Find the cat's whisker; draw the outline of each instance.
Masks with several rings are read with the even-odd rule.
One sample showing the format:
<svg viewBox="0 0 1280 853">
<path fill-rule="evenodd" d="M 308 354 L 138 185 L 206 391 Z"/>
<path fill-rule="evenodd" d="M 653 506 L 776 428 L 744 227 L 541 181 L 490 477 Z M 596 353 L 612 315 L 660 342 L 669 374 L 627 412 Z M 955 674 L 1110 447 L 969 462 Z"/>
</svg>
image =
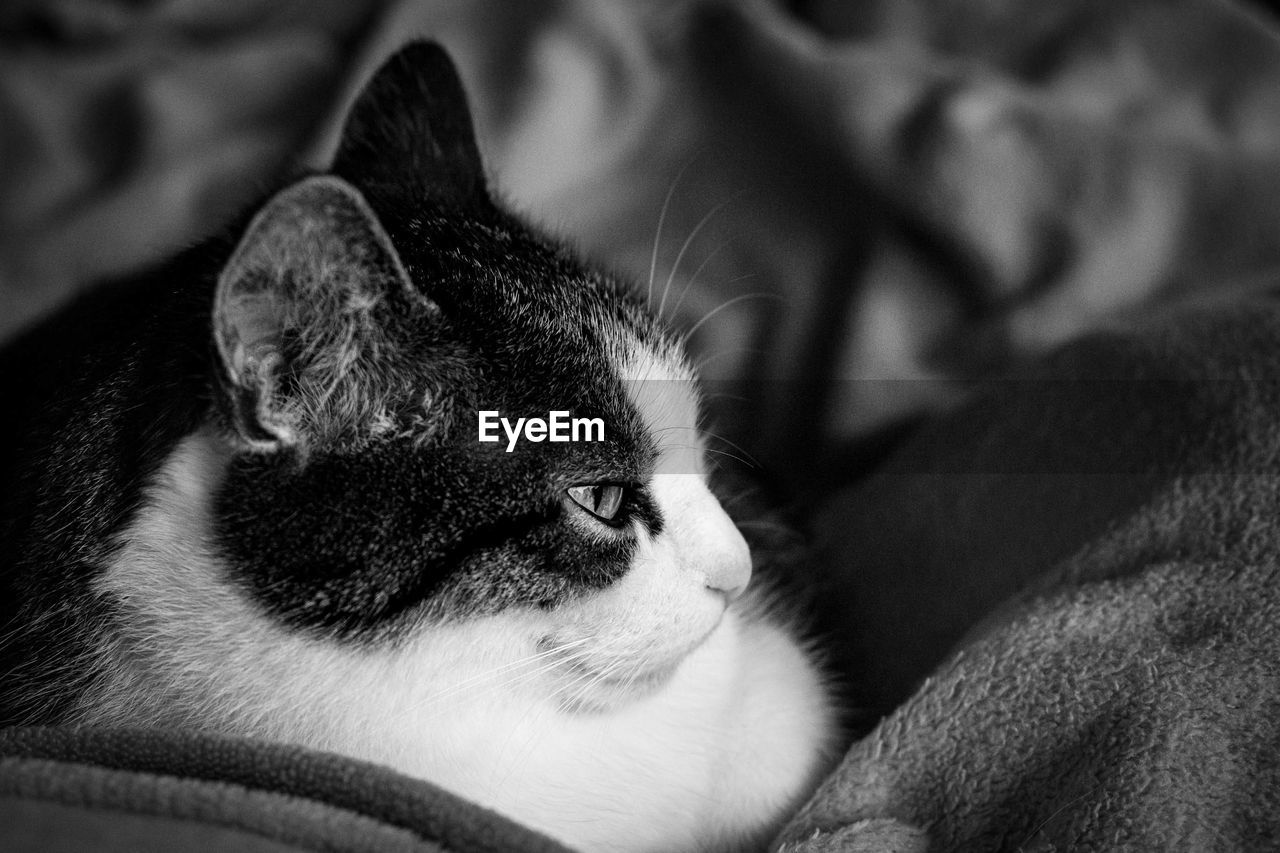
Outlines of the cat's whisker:
<svg viewBox="0 0 1280 853">
<path fill-rule="evenodd" d="M 468 691 L 478 696 L 484 696 L 532 680 L 545 673 L 607 651 L 623 642 L 624 638 L 611 638 L 603 642 L 596 636 L 584 636 L 484 672 L 451 686 L 446 690 L 428 697 L 407 709 L 405 713 L 414 713 L 426 705 L 438 703 Z M 535 669 L 489 684 L 484 683 L 502 677 L 523 666 L 542 664 Z"/>
<path fill-rule="evenodd" d="M 767 350 L 757 347 L 744 347 L 728 347 L 706 355 L 695 363 L 692 368 L 695 374 L 701 374 L 705 367 L 712 362 L 731 355 L 738 355 L 742 354 L 757 355 L 767 352 Z"/>
<path fill-rule="evenodd" d="M 751 272 L 738 275 L 720 282 L 716 286 L 722 288 L 747 280 L 758 277 L 759 273 L 755 272 Z M 672 320 L 674 321 L 677 316 L 679 307 L 683 302 L 685 298 L 692 290 L 692 288 L 698 274 L 701 270 L 701 265 L 688 283 L 672 312 Z M 728 244 L 726 243 L 718 247 L 716 251 Z M 777 298 L 782 299 L 779 295 Z M 703 263 L 705 266 L 706 260 Z"/>
<path fill-rule="evenodd" d="M 465 688 L 451 689 L 427 697 L 402 711 L 407 715 L 413 715 L 420 721 L 429 720 L 436 716 L 449 714 L 451 710 L 448 701 L 463 695 L 472 703 L 517 686 L 528 683 L 553 670 L 560 665 L 557 661 L 545 662 L 536 668 L 488 683 L 482 680 Z"/>
<path fill-rule="evenodd" d="M 666 216 L 674 193 L 686 171 L 696 160 L 699 154 L 695 154 L 689 161 L 684 164 L 676 175 L 668 189 L 661 208 L 653 245 L 646 297 L 646 304 L 652 304 L 652 291 L 656 268 L 656 261 L 661 242 L 661 238 Z"/>
<path fill-rule="evenodd" d="M 742 490 L 731 493 L 719 495 L 721 503 L 727 509 L 735 507 L 741 504 L 753 496 L 753 490 Z"/>
<path fill-rule="evenodd" d="M 427 697 L 410 708 L 408 712 L 416 711 L 426 704 L 442 701 L 483 684 L 487 681 L 501 677 L 515 670 L 553 658 L 564 655 L 566 648 L 572 651 L 590 643 L 590 638 L 581 638 L 556 647 L 544 650 L 504 664 L 450 685 L 446 690 Z M 531 673 L 522 673 L 520 677 L 525 675 L 534 676 L 551 668 L 560 661 L 552 661 L 552 665 L 537 670 Z"/>
<path fill-rule="evenodd" d="M 679 251 L 669 273 L 657 311 L 659 317 L 664 316 L 664 308 L 669 291 L 684 256 L 700 232 L 715 215 L 729 203 L 741 197 L 744 191 L 739 191 L 711 208 L 700 220 L 686 238 Z"/>
<path fill-rule="evenodd" d="M 553 695 L 559 705 L 571 705 L 581 698 L 581 690 L 582 686 L 596 677 L 596 672 L 585 669 L 574 674 L 572 678 L 557 687 Z"/>
<path fill-rule="evenodd" d="M 703 259 L 683 287 L 671 313 L 672 318 L 677 317 L 681 306 L 694 286 L 698 277 L 708 264 L 716 255 L 733 242 L 732 240 L 724 240 L 715 246 Z M 663 316 L 660 310 L 659 316 Z"/>
<path fill-rule="evenodd" d="M 599 669 L 582 673 L 566 686 L 566 691 L 573 690 L 572 694 L 561 699 L 561 703 L 570 707 L 575 707 L 581 705 L 595 687 L 601 682 L 611 677 L 618 665 L 615 661 Z"/>
<path fill-rule="evenodd" d="M 760 292 L 744 294 L 729 299 L 707 313 L 696 323 L 681 335 L 680 342 L 682 346 L 687 346 L 698 329 L 719 313 L 735 305 L 748 300 L 767 298 L 783 301 L 778 294 Z"/>
<path fill-rule="evenodd" d="M 701 445 L 692 445 L 680 443 L 668 442 L 663 442 L 664 447 L 688 450 L 692 451 L 696 454 L 701 454 L 707 451 L 707 448 Z M 691 471 L 685 473 L 695 473 Z"/>
<path fill-rule="evenodd" d="M 759 463 L 753 460 L 731 452 L 707 447 L 706 452 L 732 459 L 750 467 L 759 467 Z"/>
<path fill-rule="evenodd" d="M 708 429 L 703 428 L 702 433 L 709 438 L 722 443 L 740 452 L 748 457 L 754 465 L 759 466 L 760 464 L 748 450 L 735 442 L 720 434 Z"/>
<path fill-rule="evenodd" d="M 701 435 L 729 446 L 743 454 L 746 458 L 712 447 L 696 447 L 684 444 L 666 443 L 670 446 L 687 449 L 700 450 L 725 456 L 736 460 L 751 467 L 761 467 L 760 463 L 744 448 L 721 435 L 705 429 L 685 426 L 669 426 L 655 431 L 655 435 L 671 430 L 685 430 L 694 431 Z"/>
<path fill-rule="evenodd" d="M 738 233 L 735 239 L 726 240 L 717 245 L 704 259 L 682 290 L 681 294 L 671 313 L 673 319 L 678 317 L 679 308 L 693 288 L 701 271 L 711 259 L 723 249 L 737 240 L 751 241 L 758 234 L 769 229 L 758 227 Z M 757 273 L 750 273 L 725 280 L 721 286 L 726 286 L 748 278 L 756 277 Z"/>
<path fill-rule="evenodd" d="M 565 659 L 572 662 L 587 661 L 593 665 L 588 668 L 583 668 L 582 672 L 556 690 L 558 695 L 581 685 L 584 679 L 595 676 L 608 677 L 616 668 L 624 663 L 626 658 L 609 654 L 619 648 L 628 649 L 632 642 L 631 638 L 616 635 L 603 638 L 596 637 L 590 650 L 579 650 L 575 656 Z M 586 694 L 579 691 L 574 695 L 578 698 Z"/>
</svg>

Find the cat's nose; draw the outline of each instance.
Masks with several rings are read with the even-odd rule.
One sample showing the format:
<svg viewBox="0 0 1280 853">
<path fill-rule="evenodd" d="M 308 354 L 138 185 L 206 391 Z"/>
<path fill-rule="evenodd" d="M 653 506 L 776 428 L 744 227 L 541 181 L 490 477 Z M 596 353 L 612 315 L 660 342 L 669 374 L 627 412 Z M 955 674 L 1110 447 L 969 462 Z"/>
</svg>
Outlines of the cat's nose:
<svg viewBox="0 0 1280 853">
<path fill-rule="evenodd" d="M 738 598 L 748 586 L 752 572 L 751 557 L 746 541 L 733 523 L 721 510 L 722 519 L 716 536 L 717 546 L 706 558 L 704 568 L 708 588 L 724 593 L 729 602 Z"/>
<path fill-rule="evenodd" d="M 751 561 L 748 548 L 741 536 L 735 529 L 736 538 L 741 547 L 734 547 L 714 557 L 707 571 L 706 584 L 710 588 L 724 593 L 729 601 L 736 599 L 747 589 L 752 573 Z"/>
<path fill-rule="evenodd" d="M 679 474 L 655 476 L 653 483 L 654 494 L 669 526 L 668 532 L 675 554 L 689 581 L 700 582 L 707 588 L 725 595 L 729 601 L 743 594 L 751 578 L 751 560 L 748 546 L 741 533 L 700 476 Z"/>
</svg>

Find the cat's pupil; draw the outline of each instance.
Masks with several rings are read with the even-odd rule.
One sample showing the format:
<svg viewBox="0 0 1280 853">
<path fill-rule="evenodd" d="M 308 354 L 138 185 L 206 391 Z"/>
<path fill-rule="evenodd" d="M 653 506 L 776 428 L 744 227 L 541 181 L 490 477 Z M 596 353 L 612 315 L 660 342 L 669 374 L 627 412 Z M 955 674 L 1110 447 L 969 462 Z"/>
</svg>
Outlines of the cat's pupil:
<svg viewBox="0 0 1280 853">
<path fill-rule="evenodd" d="M 570 498 L 577 504 L 602 520 L 609 521 L 614 520 L 622 506 L 625 495 L 625 487 L 614 484 L 595 484 L 571 487 L 566 490 Z"/>
</svg>

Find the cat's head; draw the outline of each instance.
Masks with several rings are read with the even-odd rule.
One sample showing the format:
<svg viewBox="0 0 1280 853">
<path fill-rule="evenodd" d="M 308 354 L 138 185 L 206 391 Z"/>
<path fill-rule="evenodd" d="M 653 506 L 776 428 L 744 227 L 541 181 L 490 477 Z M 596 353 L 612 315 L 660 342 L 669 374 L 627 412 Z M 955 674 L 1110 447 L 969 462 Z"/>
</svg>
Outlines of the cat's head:
<svg viewBox="0 0 1280 853">
<path fill-rule="evenodd" d="M 569 251 L 518 223 L 490 197 L 462 89 L 449 59 L 434 45 L 416 44 L 398 53 L 378 73 L 350 112 L 332 170 L 294 183 L 267 201 L 248 226 L 218 281 L 213 323 L 224 465 L 210 505 L 214 542 L 229 582 L 261 613 L 289 632 L 348 645 L 406 644 L 434 627 L 502 620 L 525 651 L 546 661 L 567 702 L 595 708 L 656 688 L 713 632 L 751 574 L 746 544 L 707 486 L 695 383 L 679 346 L 619 281 L 582 265 Z M 571 440 L 537 440 L 539 427 L 508 433 L 521 418 L 545 420 Z"/>
<path fill-rule="evenodd" d="M 733 849 L 768 836 L 814 778 L 830 728 L 830 705 L 802 646 L 741 594 L 751 574 L 747 545 L 708 487 L 695 383 L 679 346 L 622 284 L 515 220 L 489 196 L 459 80 L 441 49 L 420 43 L 397 54 L 375 77 L 348 118 L 333 168 L 284 188 L 254 214 L 218 273 L 210 311 L 209 381 L 187 377 L 209 416 L 189 429 L 154 472 L 93 584 L 112 614 L 94 635 L 95 675 L 74 708 L 78 722 L 209 728 L 321 748 L 386 764 L 438 784 L 586 849 Z M 501 425 L 525 420 L 515 442 Z"/>
</svg>

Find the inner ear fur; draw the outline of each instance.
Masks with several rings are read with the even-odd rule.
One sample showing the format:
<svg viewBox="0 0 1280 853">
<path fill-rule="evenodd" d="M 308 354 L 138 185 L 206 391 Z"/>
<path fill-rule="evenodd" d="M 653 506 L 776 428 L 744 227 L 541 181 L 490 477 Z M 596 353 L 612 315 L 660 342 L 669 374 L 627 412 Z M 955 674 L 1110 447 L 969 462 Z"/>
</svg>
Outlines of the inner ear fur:
<svg viewBox="0 0 1280 853">
<path fill-rule="evenodd" d="M 295 183 L 271 198 L 252 220 L 217 281 L 213 330 L 236 432 L 256 450 L 298 445 L 310 439 L 358 429 L 387 371 L 378 364 L 395 354 L 388 332 L 398 309 L 432 307 L 416 293 L 391 241 L 359 191 L 336 176 L 316 176 Z"/>
</svg>

